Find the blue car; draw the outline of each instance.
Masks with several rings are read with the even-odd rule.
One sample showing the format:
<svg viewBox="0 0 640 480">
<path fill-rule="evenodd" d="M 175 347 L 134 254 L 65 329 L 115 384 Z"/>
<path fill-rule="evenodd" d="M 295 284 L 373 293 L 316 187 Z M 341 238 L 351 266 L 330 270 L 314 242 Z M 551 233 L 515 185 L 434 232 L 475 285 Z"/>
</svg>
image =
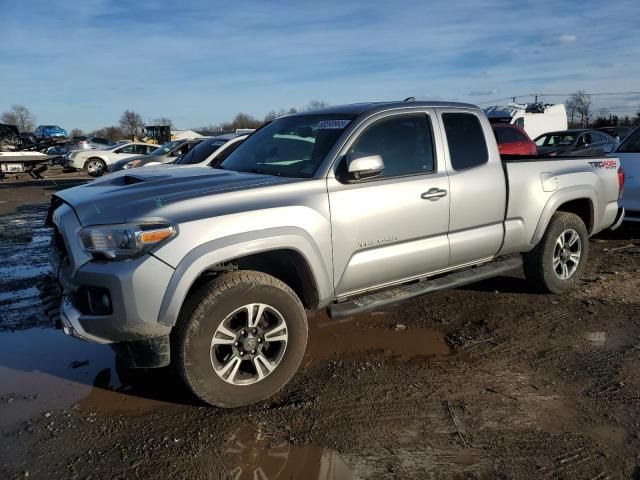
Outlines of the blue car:
<svg viewBox="0 0 640 480">
<path fill-rule="evenodd" d="M 56 125 L 40 125 L 35 129 L 34 134 L 37 140 L 65 140 L 68 136 L 66 130 Z"/>
</svg>

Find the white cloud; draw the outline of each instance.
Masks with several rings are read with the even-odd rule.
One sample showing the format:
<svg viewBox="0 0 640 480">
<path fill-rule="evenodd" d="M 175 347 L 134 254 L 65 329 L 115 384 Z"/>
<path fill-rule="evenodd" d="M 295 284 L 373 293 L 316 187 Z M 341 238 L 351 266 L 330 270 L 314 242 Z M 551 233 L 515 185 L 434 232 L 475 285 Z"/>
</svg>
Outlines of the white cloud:
<svg viewBox="0 0 640 480">
<path fill-rule="evenodd" d="M 562 34 L 559 39 L 561 44 L 566 45 L 570 44 L 575 43 L 577 39 L 576 35 L 570 34 Z"/>
</svg>

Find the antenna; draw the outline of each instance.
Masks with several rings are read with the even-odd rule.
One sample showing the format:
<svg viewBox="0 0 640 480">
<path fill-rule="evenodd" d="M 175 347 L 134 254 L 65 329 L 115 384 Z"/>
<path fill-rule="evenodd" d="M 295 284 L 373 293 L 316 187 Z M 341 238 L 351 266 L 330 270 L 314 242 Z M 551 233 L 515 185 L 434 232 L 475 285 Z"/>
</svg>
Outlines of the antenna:
<svg viewBox="0 0 640 480">
<path fill-rule="evenodd" d="M 402 101 L 405 102 L 411 102 L 415 101 L 415 97 L 413 96 L 411 96 L 406 98 Z"/>
</svg>

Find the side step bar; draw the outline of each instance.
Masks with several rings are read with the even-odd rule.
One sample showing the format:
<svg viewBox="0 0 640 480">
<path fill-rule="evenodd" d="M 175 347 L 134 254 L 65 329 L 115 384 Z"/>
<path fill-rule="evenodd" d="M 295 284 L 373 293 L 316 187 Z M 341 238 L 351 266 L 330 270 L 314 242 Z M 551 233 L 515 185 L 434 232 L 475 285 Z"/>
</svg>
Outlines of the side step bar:
<svg viewBox="0 0 640 480">
<path fill-rule="evenodd" d="M 496 261 L 480 266 L 458 271 L 430 280 L 425 280 L 414 283 L 363 295 L 341 303 L 333 304 L 327 307 L 327 314 L 334 319 L 343 318 L 370 311 L 419 296 L 440 290 L 458 287 L 511 272 L 522 267 L 522 256 Z"/>
</svg>

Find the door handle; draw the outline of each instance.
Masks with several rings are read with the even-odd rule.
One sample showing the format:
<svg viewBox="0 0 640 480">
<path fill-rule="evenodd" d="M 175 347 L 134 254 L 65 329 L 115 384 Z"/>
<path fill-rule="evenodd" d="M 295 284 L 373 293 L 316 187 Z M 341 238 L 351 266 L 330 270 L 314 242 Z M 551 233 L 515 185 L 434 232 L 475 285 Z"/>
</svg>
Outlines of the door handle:
<svg viewBox="0 0 640 480">
<path fill-rule="evenodd" d="M 427 200 L 436 201 L 443 197 L 447 195 L 447 191 L 443 189 L 433 188 L 432 188 L 428 190 L 428 191 L 421 194 L 421 198 Z"/>
</svg>

